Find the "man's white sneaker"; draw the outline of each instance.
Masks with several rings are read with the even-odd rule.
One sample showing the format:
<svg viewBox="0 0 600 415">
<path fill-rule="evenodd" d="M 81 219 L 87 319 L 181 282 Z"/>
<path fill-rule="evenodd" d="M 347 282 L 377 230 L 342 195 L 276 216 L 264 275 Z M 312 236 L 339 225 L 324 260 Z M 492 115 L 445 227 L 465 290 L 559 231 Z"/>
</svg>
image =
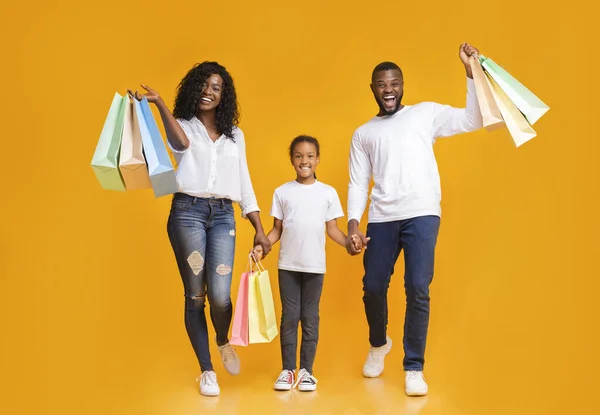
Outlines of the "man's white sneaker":
<svg viewBox="0 0 600 415">
<path fill-rule="evenodd" d="M 274 389 L 280 391 L 288 391 L 292 389 L 294 385 L 295 376 L 293 371 L 289 370 L 283 370 L 280 374 L 274 385 Z"/>
<path fill-rule="evenodd" d="M 407 371 L 405 377 L 405 391 L 406 395 L 411 396 L 423 396 L 427 395 L 428 391 L 428 386 L 426 382 L 422 371 Z"/>
<path fill-rule="evenodd" d="M 366 361 L 363 367 L 363 376 L 369 378 L 374 378 L 380 376 L 384 369 L 384 363 L 385 357 L 390 351 L 392 347 L 392 341 L 390 337 L 386 336 L 387 343 L 380 347 L 371 347 Z"/>
<path fill-rule="evenodd" d="M 231 345 L 229 343 L 218 347 L 225 370 L 231 375 L 238 375 L 240 372 L 240 362 L 238 357 L 235 351 Z"/>
<path fill-rule="evenodd" d="M 220 389 L 217 381 L 217 377 L 215 371 L 204 371 L 198 379 L 196 379 L 200 381 L 200 393 L 205 396 L 220 396 Z"/>
<path fill-rule="evenodd" d="M 298 374 L 298 378 L 294 386 L 297 386 L 299 391 L 306 392 L 311 391 L 315 391 L 317 387 L 317 379 L 305 369 L 301 369 Z"/>
</svg>

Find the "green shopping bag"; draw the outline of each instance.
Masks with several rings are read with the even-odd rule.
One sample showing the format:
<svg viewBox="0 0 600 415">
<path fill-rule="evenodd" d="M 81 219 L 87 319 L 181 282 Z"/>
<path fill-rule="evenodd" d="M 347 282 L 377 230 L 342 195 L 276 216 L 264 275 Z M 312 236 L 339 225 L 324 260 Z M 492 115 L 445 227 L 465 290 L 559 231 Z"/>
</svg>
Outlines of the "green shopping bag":
<svg viewBox="0 0 600 415">
<path fill-rule="evenodd" d="M 125 111 L 127 107 L 127 96 L 123 97 L 116 92 L 114 97 L 107 116 L 91 162 L 92 168 L 101 186 L 106 190 L 127 191 L 119 169 L 119 157 L 122 133 L 123 131 Z"/>
<path fill-rule="evenodd" d="M 490 58 L 480 55 L 479 59 L 483 68 L 493 79 L 525 117 L 530 125 L 535 124 L 550 108 L 519 81 Z"/>
</svg>

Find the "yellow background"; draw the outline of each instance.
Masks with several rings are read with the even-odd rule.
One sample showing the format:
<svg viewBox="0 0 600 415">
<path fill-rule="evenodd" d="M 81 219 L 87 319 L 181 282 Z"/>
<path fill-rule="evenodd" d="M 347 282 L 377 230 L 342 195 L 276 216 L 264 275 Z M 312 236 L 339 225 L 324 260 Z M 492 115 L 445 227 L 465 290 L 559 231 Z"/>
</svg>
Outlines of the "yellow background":
<svg viewBox="0 0 600 415">
<path fill-rule="evenodd" d="M 504 414 L 598 413 L 598 334 L 599 139 L 597 66 L 598 8 L 592 0 L 573 0 L 556 9 L 542 0 L 403 2 L 316 1 L 290 2 L 163 2 L 109 0 L 100 2 L 59 1 L 6 2 L 1 6 L 2 152 L 1 279 L 0 412 L 7 414 L 194 414 L 213 410 L 225 413 L 292 413 L 373 414 L 377 413 Z M 89 165 L 112 97 L 145 82 L 160 92 L 171 107 L 177 82 L 195 62 L 214 59 L 226 65 L 235 78 L 243 115 L 241 126 L 247 136 L 249 165 L 265 224 L 270 229 L 269 209 L 273 189 L 295 176 L 285 153 L 293 136 L 303 133 L 316 135 L 323 145 L 318 178 L 336 188 L 346 208 L 348 149 L 352 131 L 375 113 L 376 107 L 368 86 L 372 67 L 384 59 L 398 62 L 405 74 L 405 104 L 428 100 L 462 106 L 466 95 L 464 70 L 458 58 L 458 45 L 467 40 L 516 76 L 552 108 L 535 126 L 539 137 L 516 149 L 506 130 L 473 133 L 438 141 L 435 148 L 442 178 L 443 215 L 432 294 L 432 313 L 425 368 L 431 391 L 427 399 L 404 398 L 401 345 L 404 303 L 401 261 L 390 289 L 390 334 L 396 343 L 381 380 L 363 380 L 360 373 L 368 347 L 361 288 L 361 257 L 348 258 L 343 249 L 328 243 L 328 273 L 322 301 L 321 341 L 314 371 L 320 384 L 317 394 L 275 394 L 270 388 L 280 369 L 279 337 L 271 343 L 238 348 L 244 373 L 233 379 L 222 370 L 216 349 L 212 350 L 223 394 L 217 400 L 200 397 L 194 380 L 199 370 L 183 326 L 183 290 L 165 230 L 170 198 L 154 199 L 151 191 L 124 194 L 101 190 Z M 253 234 L 250 224 L 238 218 L 238 235 L 233 300 Z M 276 251 L 263 263 L 271 272 L 274 292 L 277 296 Z"/>
</svg>

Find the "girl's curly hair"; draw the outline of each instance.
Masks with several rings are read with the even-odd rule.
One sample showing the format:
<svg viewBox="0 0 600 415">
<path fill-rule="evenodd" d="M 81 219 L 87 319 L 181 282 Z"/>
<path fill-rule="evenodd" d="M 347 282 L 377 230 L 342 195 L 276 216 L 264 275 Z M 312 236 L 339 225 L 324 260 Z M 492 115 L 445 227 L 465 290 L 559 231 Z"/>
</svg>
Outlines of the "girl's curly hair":
<svg viewBox="0 0 600 415">
<path fill-rule="evenodd" d="M 225 67 L 215 62 L 206 61 L 194 66 L 181 81 L 177 89 L 177 95 L 175 101 L 173 113 L 174 117 L 189 120 L 195 116 L 200 102 L 204 82 L 212 75 L 216 74 L 220 75 L 223 80 L 223 85 L 221 101 L 215 111 L 216 125 L 219 132 L 234 141 L 233 129 L 238 126 L 240 117 L 236 93 L 233 79 Z"/>
</svg>

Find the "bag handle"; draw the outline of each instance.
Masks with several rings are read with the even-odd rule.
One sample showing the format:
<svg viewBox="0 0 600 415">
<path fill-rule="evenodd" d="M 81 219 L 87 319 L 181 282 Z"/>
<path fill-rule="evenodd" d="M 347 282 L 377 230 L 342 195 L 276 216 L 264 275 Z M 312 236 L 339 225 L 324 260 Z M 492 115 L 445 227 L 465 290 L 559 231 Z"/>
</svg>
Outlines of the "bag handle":
<svg viewBox="0 0 600 415">
<path fill-rule="evenodd" d="M 250 257 L 256 265 L 259 272 L 265 272 L 265 269 L 260 260 L 257 260 L 253 253 L 250 253 L 249 255 L 249 259 L 250 261 Z"/>
<path fill-rule="evenodd" d="M 248 258 L 246 269 L 246 273 L 248 273 L 252 272 L 254 268 L 253 260 L 252 256 L 253 257 L 252 253 L 249 253 Z"/>
</svg>

